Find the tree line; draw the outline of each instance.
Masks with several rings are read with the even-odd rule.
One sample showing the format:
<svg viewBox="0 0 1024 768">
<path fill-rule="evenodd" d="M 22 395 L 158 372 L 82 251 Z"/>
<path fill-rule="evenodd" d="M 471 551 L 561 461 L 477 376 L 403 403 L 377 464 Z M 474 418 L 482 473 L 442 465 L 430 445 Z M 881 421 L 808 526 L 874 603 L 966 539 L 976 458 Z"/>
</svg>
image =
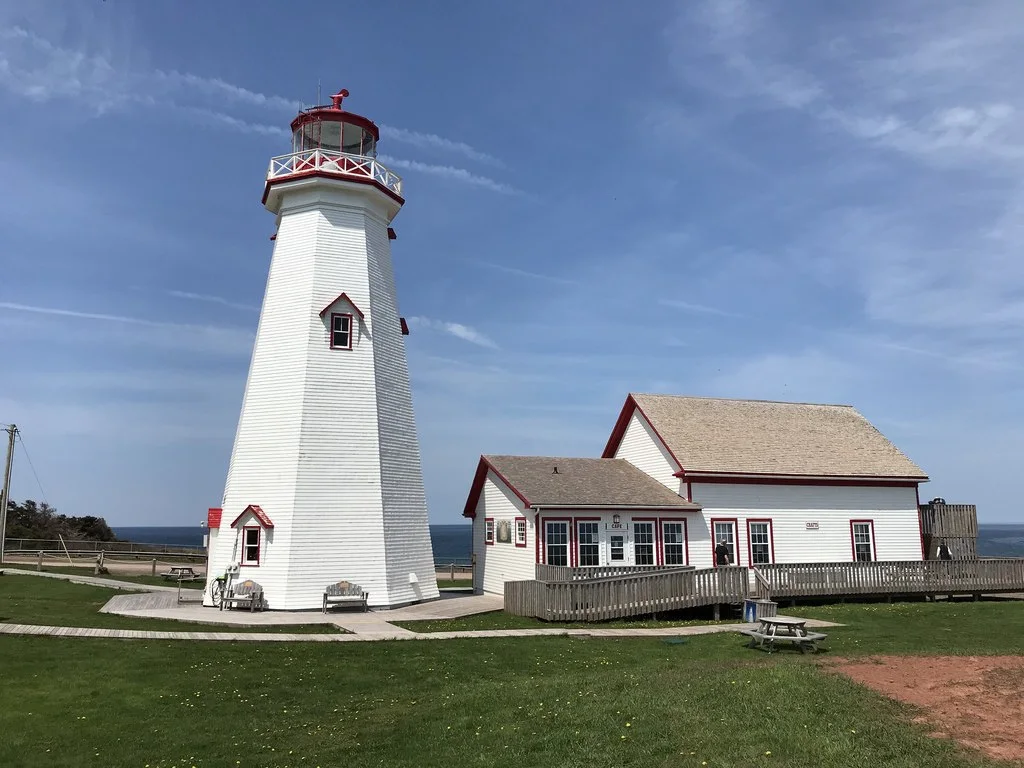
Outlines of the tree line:
<svg viewBox="0 0 1024 768">
<path fill-rule="evenodd" d="M 56 509 L 44 502 L 39 504 L 30 499 L 20 504 L 12 501 L 8 503 L 6 530 L 6 538 L 22 538 L 55 540 L 60 536 L 66 539 L 82 539 L 100 541 L 116 541 L 117 537 L 102 517 L 88 516 L 75 517 L 57 513 Z"/>
</svg>

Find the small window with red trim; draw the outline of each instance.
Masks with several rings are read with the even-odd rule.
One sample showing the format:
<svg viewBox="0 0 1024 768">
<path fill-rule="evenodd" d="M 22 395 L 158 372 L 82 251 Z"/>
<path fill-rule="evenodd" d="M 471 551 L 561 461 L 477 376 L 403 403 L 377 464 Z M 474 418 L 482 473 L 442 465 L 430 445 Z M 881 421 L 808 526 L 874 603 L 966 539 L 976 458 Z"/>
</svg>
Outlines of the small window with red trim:
<svg viewBox="0 0 1024 768">
<path fill-rule="evenodd" d="M 493 545 L 495 542 L 495 522 L 493 518 L 485 518 L 485 545 Z"/>
<path fill-rule="evenodd" d="M 515 545 L 518 547 L 527 547 L 527 519 L 519 517 L 515 521 Z"/>
<path fill-rule="evenodd" d="M 242 556 L 241 565 L 259 565 L 260 560 L 261 538 L 261 529 L 257 527 L 248 527 L 243 529 Z"/>
<path fill-rule="evenodd" d="M 352 350 L 353 324 L 353 315 L 345 313 L 331 313 L 331 349 Z"/>
</svg>

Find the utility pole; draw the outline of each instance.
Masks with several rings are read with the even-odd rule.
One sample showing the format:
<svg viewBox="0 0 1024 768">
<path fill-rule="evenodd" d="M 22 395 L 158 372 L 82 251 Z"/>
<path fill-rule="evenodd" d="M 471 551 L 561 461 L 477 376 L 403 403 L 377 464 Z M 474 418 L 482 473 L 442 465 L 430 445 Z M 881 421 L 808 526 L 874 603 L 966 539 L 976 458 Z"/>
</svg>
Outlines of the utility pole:
<svg viewBox="0 0 1024 768">
<path fill-rule="evenodd" d="M 0 490 L 0 566 L 4 559 L 4 549 L 6 534 L 6 522 L 10 493 L 10 486 L 14 454 L 14 448 L 17 431 L 16 425 L 12 424 L 5 429 L 8 433 L 8 445 L 5 465 L 4 480 L 3 486 Z"/>
</svg>

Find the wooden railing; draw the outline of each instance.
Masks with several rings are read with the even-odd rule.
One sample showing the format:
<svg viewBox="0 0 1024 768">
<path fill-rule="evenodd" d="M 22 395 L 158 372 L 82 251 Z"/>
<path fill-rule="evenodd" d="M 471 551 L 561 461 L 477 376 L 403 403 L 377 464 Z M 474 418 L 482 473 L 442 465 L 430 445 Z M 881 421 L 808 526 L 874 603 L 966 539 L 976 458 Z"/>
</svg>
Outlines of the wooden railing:
<svg viewBox="0 0 1024 768">
<path fill-rule="evenodd" d="M 750 567 L 753 578 L 754 595 L 756 599 L 763 600 L 771 600 L 771 584 L 758 567 Z"/>
<path fill-rule="evenodd" d="M 741 602 L 747 593 L 747 569 L 740 567 L 721 567 L 701 570 L 674 568 L 600 578 L 569 581 L 521 581 L 505 583 L 505 611 L 514 615 L 529 616 L 551 621 L 598 621 L 710 605 Z"/>
<path fill-rule="evenodd" d="M 956 560 L 783 564 L 759 566 L 773 598 L 862 595 L 920 595 L 958 593 L 986 593 L 1024 590 L 1024 559 L 992 559 L 988 560 Z"/>
<path fill-rule="evenodd" d="M 539 564 L 535 565 L 535 577 L 537 581 L 556 582 L 590 580 L 615 576 L 630 575 L 677 570 L 694 570 L 694 566 L 591 566 L 573 567 Z"/>
</svg>

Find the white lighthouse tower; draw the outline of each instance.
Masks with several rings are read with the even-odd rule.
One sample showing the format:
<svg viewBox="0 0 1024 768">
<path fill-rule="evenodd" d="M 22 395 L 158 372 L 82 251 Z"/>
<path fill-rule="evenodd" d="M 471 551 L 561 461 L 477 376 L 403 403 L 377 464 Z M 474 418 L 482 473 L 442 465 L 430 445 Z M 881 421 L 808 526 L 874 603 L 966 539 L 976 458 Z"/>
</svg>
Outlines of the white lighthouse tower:
<svg viewBox="0 0 1024 768">
<path fill-rule="evenodd" d="M 292 153 L 271 159 L 263 197 L 264 206 L 278 217 L 275 244 L 221 508 L 209 510 L 209 578 L 238 569 L 233 581 L 251 579 L 261 584 L 269 609 L 300 610 L 320 607 L 326 585 L 345 580 L 368 590 L 370 607 L 390 607 L 438 597 L 404 344 L 407 325 L 398 312 L 390 252 L 391 222 L 404 203 L 401 179 L 375 159 L 379 128 L 369 119 L 344 110 L 342 103 L 348 92 L 342 89 L 329 104 L 302 111 L 292 122 Z"/>
</svg>

